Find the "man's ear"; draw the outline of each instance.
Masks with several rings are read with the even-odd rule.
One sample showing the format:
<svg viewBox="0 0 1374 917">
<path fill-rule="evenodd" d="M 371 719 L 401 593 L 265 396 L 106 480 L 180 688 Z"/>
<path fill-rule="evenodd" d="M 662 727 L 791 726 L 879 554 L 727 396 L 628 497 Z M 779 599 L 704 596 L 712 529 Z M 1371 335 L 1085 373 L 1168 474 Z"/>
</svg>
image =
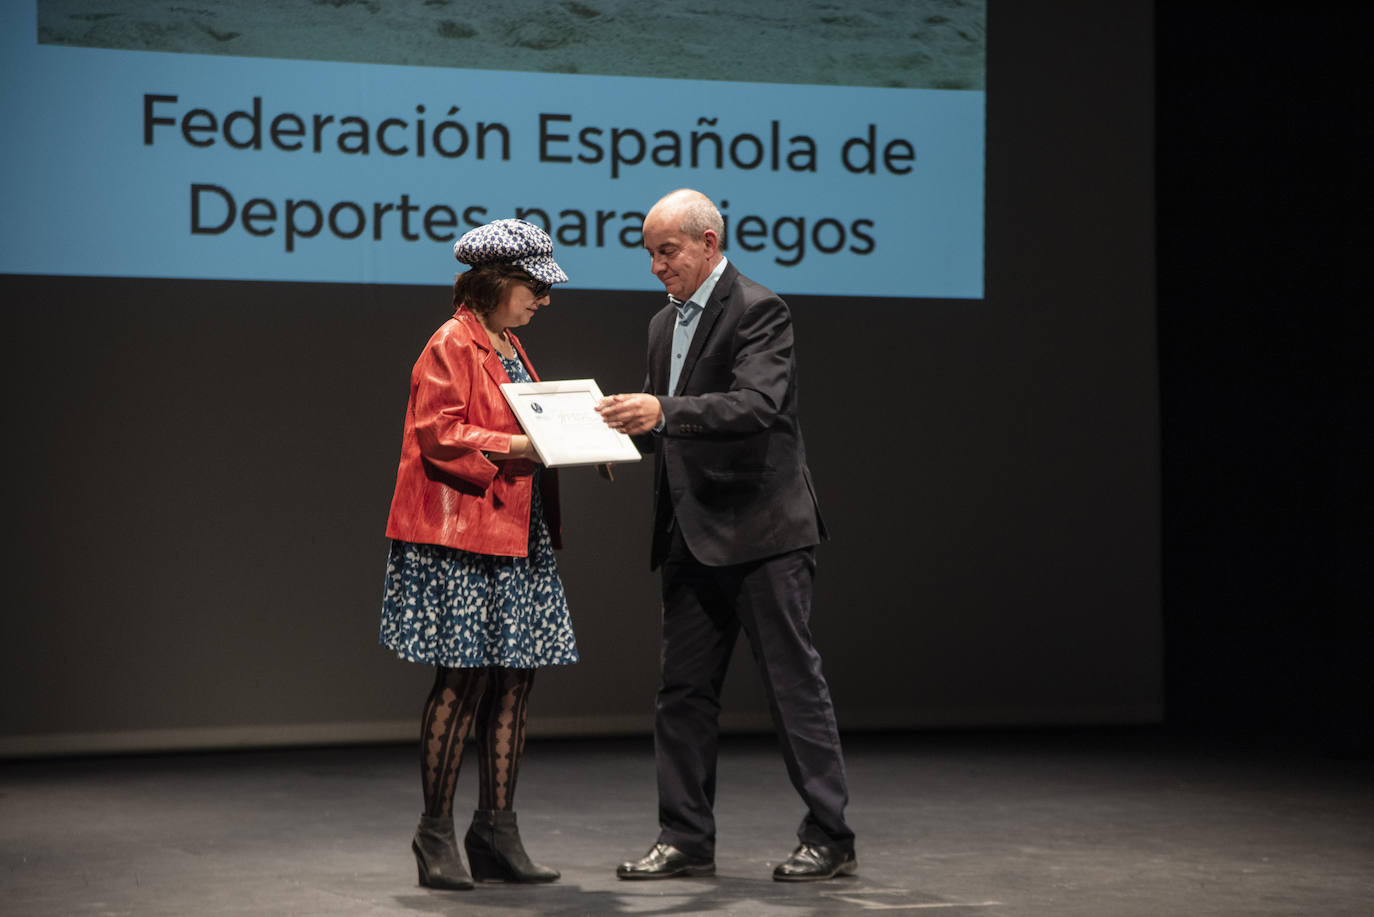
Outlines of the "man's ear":
<svg viewBox="0 0 1374 917">
<path fill-rule="evenodd" d="M 709 253 L 719 252 L 719 240 L 715 230 L 708 229 L 703 232 L 703 240 Z"/>
</svg>

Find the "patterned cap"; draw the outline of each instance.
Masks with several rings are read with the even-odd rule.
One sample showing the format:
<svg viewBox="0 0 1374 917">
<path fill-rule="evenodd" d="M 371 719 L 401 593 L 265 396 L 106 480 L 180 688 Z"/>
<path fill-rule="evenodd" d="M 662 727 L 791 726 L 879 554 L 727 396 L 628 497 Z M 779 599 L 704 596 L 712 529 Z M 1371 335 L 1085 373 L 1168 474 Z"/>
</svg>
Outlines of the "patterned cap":
<svg viewBox="0 0 1374 917">
<path fill-rule="evenodd" d="M 549 284 L 565 282 L 569 279 L 552 257 L 553 243 L 550 237 L 544 230 L 526 221 L 515 219 L 502 219 L 474 228 L 463 235 L 454 245 L 454 255 L 459 262 L 474 266 L 492 263 L 511 263 L 523 269 L 535 279 Z"/>
</svg>

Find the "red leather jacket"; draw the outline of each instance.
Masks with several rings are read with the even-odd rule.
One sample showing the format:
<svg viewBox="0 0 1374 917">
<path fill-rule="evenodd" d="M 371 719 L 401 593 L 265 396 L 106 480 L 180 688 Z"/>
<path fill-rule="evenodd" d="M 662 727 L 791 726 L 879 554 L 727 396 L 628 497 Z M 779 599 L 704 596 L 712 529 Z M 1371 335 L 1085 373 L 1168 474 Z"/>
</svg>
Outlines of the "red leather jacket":
<svg viewBox="0 0 1374 917">
<path fill-rule="evenodd" d="M 454 316 L 434 333 L 413 367 L 396 484 L 386 530 L 387 537 L 413 542 L 436 544 L 478 553 L 508 556 L 527 556 L 533 480 L 537 466 L 529 460 L 489 461 L 483 451 L 508 452 L 511 436 L 522 431 L 498 386 L 510 381 L 478 318 L 465 306 L 459 306 Z M 544 511 L 555 547 L 561 547 L 557 472 L 546 468 L 539 475 Z M 515 349 L 533 379 L 539 379 L 514 334 L 509 335 Z"/>
</svg>

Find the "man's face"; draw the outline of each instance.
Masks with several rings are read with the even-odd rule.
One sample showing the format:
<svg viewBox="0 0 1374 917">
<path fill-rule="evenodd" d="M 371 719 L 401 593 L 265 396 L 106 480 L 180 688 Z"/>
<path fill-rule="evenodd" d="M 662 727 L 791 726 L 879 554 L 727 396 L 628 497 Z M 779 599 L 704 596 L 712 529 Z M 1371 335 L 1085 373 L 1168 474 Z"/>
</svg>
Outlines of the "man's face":
<svg viewBox="0 0 1374 917">
<path fill-rule="evenodd" d="M 718 253 L 718 242 L 715 232 L 708 230 L 700 237 L 694 239 L 680 230 L 680 213 L 650 213 L 645 220 L 642 233 L 645 247 L 651 257 L 651 271 L 663 284 L 668 293 L 681 300 L 688 300 L 714 268 Z"/>
</svg>

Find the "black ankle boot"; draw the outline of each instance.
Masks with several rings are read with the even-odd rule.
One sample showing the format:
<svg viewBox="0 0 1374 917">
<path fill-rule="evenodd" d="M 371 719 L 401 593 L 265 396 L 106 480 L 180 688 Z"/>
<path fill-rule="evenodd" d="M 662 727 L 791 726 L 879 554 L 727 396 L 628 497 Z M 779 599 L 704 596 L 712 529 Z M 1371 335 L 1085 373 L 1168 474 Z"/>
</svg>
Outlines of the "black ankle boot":
<svg viewBox="0 0 1374 917">
<path fill-rule="evenodd" d="M 473 875 L 478 881 L 497 881 L 530 883 L 553 882 L 561 876 L 558 871 L 532 863 L 524 849 L 519 833 L 514 812 L 497 810 L 476 810 L 464 841 Z"/>
<path fill-rule="evenodd" d="M 464 867 L 458 853 L 454 826 L 451 818 L 433 818 L 422 815 L 411 846 L 416 858 L 419 884 L 425 887 L 456 890 L 469 890 L 475 886 Z"/>
</svg>

